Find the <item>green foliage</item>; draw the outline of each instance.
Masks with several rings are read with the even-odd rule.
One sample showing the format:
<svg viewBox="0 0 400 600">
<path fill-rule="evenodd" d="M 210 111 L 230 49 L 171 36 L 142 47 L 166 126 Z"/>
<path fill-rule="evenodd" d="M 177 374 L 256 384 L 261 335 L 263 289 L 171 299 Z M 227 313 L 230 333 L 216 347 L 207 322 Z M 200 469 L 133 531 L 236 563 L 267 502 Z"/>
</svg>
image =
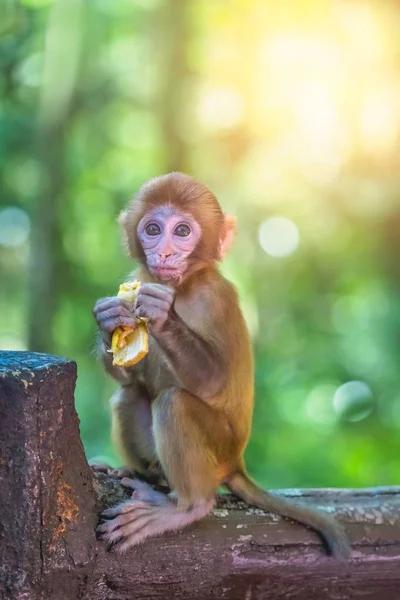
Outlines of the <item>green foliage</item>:
<svg viewBox="0 0 400 600">
<path fill-rule="evenodd" d="M 239 230 L 235 247 L 223 265 L 223 272 L 236 283 L 254 343 L 256 366 L 256 400 L 253 435 L 246 454 L 250 473 L 269 487 L 385 485 L 399 483 L 400 375 L 398 365 L 400 330 L 399 266 L 400 188 L 399 164 L 400 134 L 400 66 L 399 9 L 395 4 L 316 2 L 263 3 L 256 1 L 199 2 L 106 0 L 84 1 L 8 0 L 0 8 L 0 273 L 0 348 L 27 349 L 50 351 L 73 358 L 78 364 L 76 401 L 86 453 L 120 462 L 110 442 L 108 401 L 116 386 L 103 374 L 94 354 L 95 325 L 90 311 L 98 297 L 114 294 L 133 266 L 125 255 L 115 217 L 144 180 L 172 168 L 188 170 L 213 188 L 225 210 L 238 216 Z"/>
</svg>

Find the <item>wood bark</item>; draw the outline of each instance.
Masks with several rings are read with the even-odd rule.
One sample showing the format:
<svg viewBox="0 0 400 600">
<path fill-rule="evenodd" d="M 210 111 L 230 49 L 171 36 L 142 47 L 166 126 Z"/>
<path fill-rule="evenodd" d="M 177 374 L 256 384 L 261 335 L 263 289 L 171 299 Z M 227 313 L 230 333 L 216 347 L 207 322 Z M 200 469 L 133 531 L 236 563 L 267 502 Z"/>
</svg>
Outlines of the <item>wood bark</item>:
<svg viewBox="0 0 400 600">
<path fill-rule="evenodd" d="M 352 544 L 352 559 L 346 564 L 327 557 L 317 537 L 304 527 L 248 506 L 229 495 L 219 495 L 218 505 L 211 516 L 179 533 L 172 533 L 148 541 L 120 557 L 96 540 L 94 532 L 100 510 L 127 496 L 117 480 L 101 474 L 94 477 L 87 463 L 79 435 L 79 425 L 74 406 L 76 363 L 50 355 L 18 352 L 0 352 L 0 564 L 0 598 L 18 600 L 53 600 L 204 599 L 213 598 L 240 599 L 365 599 L 398 600 L 400 592 L 400 487 L 351 490 L 285 490 L 280 493 L 333 512 L 344 522 Z"/>
</svg>

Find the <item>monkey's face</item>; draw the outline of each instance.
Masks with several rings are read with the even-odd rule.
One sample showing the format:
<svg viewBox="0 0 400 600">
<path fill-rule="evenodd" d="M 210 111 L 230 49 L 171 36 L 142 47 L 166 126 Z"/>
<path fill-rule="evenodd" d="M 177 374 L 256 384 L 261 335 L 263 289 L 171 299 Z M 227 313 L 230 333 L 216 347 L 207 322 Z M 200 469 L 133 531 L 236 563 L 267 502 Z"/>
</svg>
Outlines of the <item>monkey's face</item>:
<svg viewBox="0 0 400 600">
<path fill-rule="evenodd" d="M 193 217 L 180 211 L 175 207 L 168 204 L 151 209 L 140 221 L 137 230 L 137 234 L 145 256 L 149 272 L 163 282 L 175 284 L 181 283 L 188 269 L 191 255 L 199 242 L 201 235 L 200 227 Z"/>
</svg>

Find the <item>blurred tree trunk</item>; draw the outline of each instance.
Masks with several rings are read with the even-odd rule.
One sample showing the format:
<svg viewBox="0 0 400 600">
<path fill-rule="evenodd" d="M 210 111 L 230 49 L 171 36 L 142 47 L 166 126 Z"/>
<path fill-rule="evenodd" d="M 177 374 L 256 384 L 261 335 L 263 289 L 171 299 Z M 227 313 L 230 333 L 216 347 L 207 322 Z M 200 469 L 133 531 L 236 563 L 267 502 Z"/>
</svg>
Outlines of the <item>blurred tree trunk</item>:
<svg viewBox="0 0 400 600">
<path fill-rule="evenodd" d="M 190 147 L 180 134 L 185 116 L 189 89 L 188 85 L 191 72 L 188 59 L 189 45 L 189 40 L 191 36 L 190 9 L 190 2 L 178 0 L 166 0 L 161 5 L 155 16 L 156 24 L 153 42 L 156 49 L 159 62 L 159 94 L 156 109 L 160 117 L 161 136 L 163 149 L 163 163 L 162 168 L 165 172 L 176 171 L 190 171 L 188 158 Z"/>
<path fill-rule="evenodd" d="M 76 88 L 76 80 L 80 54 L 82 30 L 83 4 L 81 0 L 71 3 L 67 0 L 60 0 L 51 8 L 46 34 L 44 71 L 38 119 L 37 144 L 38 159 L 41 164 L 44 183 L 43 188 L 38 195 L 31 215 L 32 225 L 30 264 L 30 288 L 28 327 L 28 346 L 32 351 L 51 352 L 55 350 L 53 324 L 58 302 L 58 276 L 62 271 L 63 253 L 61 223 L 61 212 L 66 175 L 65 154 L 66 137 L 65 133 L 67 124 L 71 117 L 71 109 Z"/>
<path fill-rule="evenodd" d="M 37 198 L 32 217 L 30 280 L 29 326 L 28 345 L 31 350 L 42 352 L 55 352 L 52 326 L 53 320 L 57 304 L 57 290 L 56 279 L 57 265 L 61 252 L 61 233 L 59 225 L 60 219 L 60 204 L 64 181 L 64 131 L 65 123 L 59 122 L 40 134 L 39 148 L 40 160 L 46 181 L 44 190 Z"/>
</svg>

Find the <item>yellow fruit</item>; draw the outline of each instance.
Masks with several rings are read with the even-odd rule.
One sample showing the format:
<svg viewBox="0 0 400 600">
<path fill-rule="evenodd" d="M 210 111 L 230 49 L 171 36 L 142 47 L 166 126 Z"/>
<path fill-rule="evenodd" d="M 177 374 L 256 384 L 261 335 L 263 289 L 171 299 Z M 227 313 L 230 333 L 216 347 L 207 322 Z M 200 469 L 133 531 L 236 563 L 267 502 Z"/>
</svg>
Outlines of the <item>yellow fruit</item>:
<svg viewBox="0 0 400 600">
<path fill-rule="evenodd" d="M 133 365 L 140 361 L 148 352 L 148 332 L 146 319 L 138 319 L 137 325 L 134 327 L 121 326 L 114 330 L 112 337 L 111 350 L 113 354 L 113 365 L 125 367 Z M 137 295 L 141 282 L 135 281 L 121 284 L 117 296 L 133 304 L 135 303 Z"/>
</svg>

